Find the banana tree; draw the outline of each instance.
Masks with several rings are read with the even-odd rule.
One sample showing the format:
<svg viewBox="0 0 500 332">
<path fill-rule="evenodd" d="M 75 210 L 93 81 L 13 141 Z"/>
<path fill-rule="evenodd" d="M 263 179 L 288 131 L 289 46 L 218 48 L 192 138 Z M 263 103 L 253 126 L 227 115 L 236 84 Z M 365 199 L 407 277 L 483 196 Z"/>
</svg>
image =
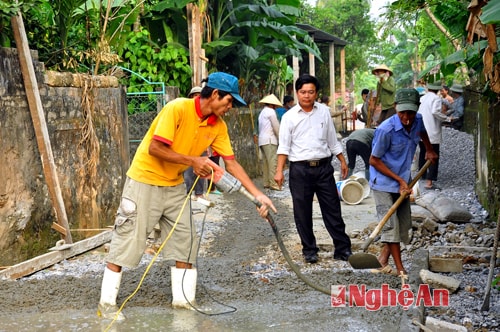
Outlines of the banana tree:
<svg viewBox="0 0 500 332">
<path fill-rule="evenodd" d="M 387 33 L 395 28 L 393 22 L 398 22 L 397 25 L 403 30 L 412 32 L 415 38 L 418 38 L 418 43 L 419 53 L 422 58 L 430 61 L 423 61 L 419 69 L 419 78 L 426 80 L 429 74 L 433 73 L 434 78 L 430 78 L 430 80 L 442 79 L 444 77 L 446 82 L 453 80 L 457 70 L 461 71 L 463 76 L 463 81 L 468 81 L 467 70 L 463 63 L 457 63 L 450 66 L 445 66 L 442 60 L 455 51 L 461 51 L 463 47 L 461 41 L 468 14 L 467 7 L 469 1 L 461 0 L 440 1 L 436 0 L 397 0 L 390 5 L 385 16 L 385 28 L 381 29 Z"/>
<path fill-rule="evenodd" d="M 245 85 L 243 93 L 249 97 L 256 95 L 256 91 L 280 94 L 286 82 L 287 69 L 282 66 L 283 60 L 291 56 L 296 56 L 301 58 L 302 52 L 313 53 L 316 57 L 321 58 L 318 48 L 307 32 L 297 27 L 294 23 L 300 15 L 300 1 L 278 1 L 274 4 L 270 5 L 263 1 L 255 1 L 250 3 L 239 0 L 234 2 L 220 1 L 211 1 L 210 6 L 212 15 L 210 20 L 211 24 L 209 28 L 210 36 L 204 44 L 212 69 L 228 71 L 240 77 Z M 280 71 L 279 77 L 283 77 L 280 87 L 272 87 L 273 91 L 266 87 L 251 85 L 250 82 L 260 81 L 266 82 L 276 71 Z"/>
</svg>

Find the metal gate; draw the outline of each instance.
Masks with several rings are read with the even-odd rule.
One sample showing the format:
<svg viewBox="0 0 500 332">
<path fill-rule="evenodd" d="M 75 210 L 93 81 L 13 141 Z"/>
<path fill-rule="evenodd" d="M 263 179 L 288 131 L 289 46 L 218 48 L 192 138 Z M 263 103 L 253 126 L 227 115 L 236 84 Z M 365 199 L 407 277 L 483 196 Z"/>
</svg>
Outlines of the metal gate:
<svg viewBox="0 0 500 332">
<path fill-rule="evenodd" d="M 142 140 L 150 125 L 158 113 L 166 103 L 165 90 L 165 84 L 162 82 L 152 82 L 135 72 L 123 67 L 118 67 L 121 69 L 139 78 L 143 83 L 139 85 L 134 85 L 134 92 L 127 92 L 128 121 L 129 133 L 130 159 L 132 159 L 138 146 Z"/>
</svg>

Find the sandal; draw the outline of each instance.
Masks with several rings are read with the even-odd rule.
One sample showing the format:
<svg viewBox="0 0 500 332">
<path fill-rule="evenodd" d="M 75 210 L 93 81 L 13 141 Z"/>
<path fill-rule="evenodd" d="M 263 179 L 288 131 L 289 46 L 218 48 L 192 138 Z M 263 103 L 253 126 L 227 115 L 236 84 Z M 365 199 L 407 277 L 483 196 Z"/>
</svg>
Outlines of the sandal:
<svg viewBox="0 0 500 332">
<path fill-rule="evenodd" d="M 403 272 L 405 271 L 400 271 L 398 276 L 400 279 L 401 277 L 402 285 L 408 284 L 409 278 L 408 274 L 406 273 Z"/>
<path fill-rule="evenodd" d="M 389 265 L 387 265 L 381 268 L 375 269 L 371 269 L 370 272 L 375 273 L 381 273 L 390 275 L 394 276 L 398 276 L 398 272 Z"/>
</svg>

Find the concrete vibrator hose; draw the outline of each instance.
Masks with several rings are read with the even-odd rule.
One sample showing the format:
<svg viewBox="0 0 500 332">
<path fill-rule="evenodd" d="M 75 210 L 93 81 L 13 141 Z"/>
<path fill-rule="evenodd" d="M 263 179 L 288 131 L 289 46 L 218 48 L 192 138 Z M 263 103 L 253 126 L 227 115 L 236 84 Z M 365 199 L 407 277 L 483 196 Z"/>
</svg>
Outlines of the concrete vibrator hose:
<svg viewBox="0 0 500 332">
<path fill-rule="evenodd" d="M 242 194 L 255 204 L 258 208 L 262 204 L 242 186 L 240 182 L 230 174 L 226 172 L 219 166 L 214 163 L 212 165 L 214 172 L 212 180 L 221 191 L 228 193 L 238 192 Z M 321 286 L 305 277 L 301 272 L 299 268 L 292 259 L 281 237 L 281 235 L 271 214 L 269 212 L 266 218 L 274 233 L 279 247 L 288 264 L 297 276 L 300 279 L 309 286 L 327 295 L 331 295 L 330 289 Z"/>
</svg>

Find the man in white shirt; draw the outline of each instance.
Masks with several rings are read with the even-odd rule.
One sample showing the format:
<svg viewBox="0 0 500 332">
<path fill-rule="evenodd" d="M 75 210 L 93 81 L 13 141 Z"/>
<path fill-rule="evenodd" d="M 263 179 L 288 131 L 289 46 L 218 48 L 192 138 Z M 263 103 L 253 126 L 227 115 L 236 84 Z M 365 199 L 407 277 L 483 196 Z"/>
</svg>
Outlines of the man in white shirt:
<svg viewBox="0 0 500 332">
<path fill-rule="evenodd" d="M 427 83 L 427 93 L 422 96 L 420 100 L 421 103 L 417 112 L 422 115 L 425 128 L 429 137 L 430 142 L 434 150 L 438 156 L 435 163 L 432 164 L 423 175 L 422 178 L 426 180 L 426 184 L 423 186 L 427 189 L 435 189 L 433 182 L 437 180 L 439 160 L 439 147 L 442 141 L 442 122 L 449 121 L 449 117 L 442 112 L 442 98 L 437 94 L 443 87 L 438 83 Z M 421 140 L 419 143 L 420 150 L 419 159 L 419 170 L 426 162 L 425 156 L 426 150 L 425 146 Z"/>
<path fill-rule="evenodd" d="M 317 78 L 308 74 L 303 74 L 297 80 L 295 84 L 298 100 L 298 104 L 285 113 L 282 119 L 280 127 L 278 152 L 278 164 L 275 177 L 277 184 L 281 186 L 284 180 L 283 170 L 287 157 L 290 161 L 289 182 L 293 205 L 294 217 L 298 233 L 301 239 L 302 251 L 306 262 L 315 264 L 318 260 L 317 252 L 319 251 L 313 231 L 312 211 L 314 194 L 317 196 L 325 226 L 333 240 L 335 248 L 333 258 L 346 261 L 352 253 L 350 238 L 345 232 L 345 224 L 342 217 L 340 202 L 333 174 L 334 170 L 331 161 L 334 154 L 340 162 L 342 178 L 346 178 L 348 171 L 347 163 L 342 153 L 343 149 L 342 144 L 338 141 L 335 129 L 327 106 L 316 102 L 319 86 Z"/>
</svg>

